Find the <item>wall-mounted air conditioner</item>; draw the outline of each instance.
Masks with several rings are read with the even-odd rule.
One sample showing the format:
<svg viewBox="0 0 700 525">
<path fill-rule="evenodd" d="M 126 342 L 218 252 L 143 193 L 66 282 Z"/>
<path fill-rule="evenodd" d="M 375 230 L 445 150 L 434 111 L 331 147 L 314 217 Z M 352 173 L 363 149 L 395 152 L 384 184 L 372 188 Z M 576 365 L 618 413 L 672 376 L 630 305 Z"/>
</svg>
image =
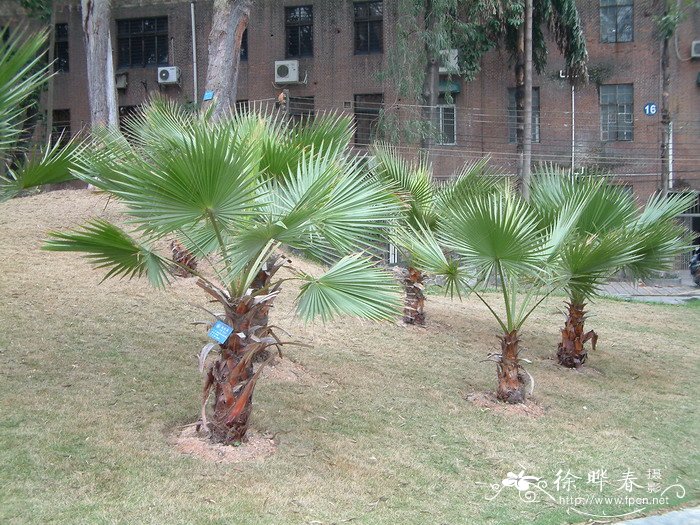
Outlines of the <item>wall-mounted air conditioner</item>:
<svg viewBox="0 0 700 525">
<path fill-rule="evenodd" d="M 440 50 L 440 57 L 439 74 L 456 74 L 459 72 L 458 55 L 458 49 L 449 49 L 447 50 Z"/>
<path fill-rule="evenodd" d="M 700 40 L 697 40 L 692 42 L 691 47 L 691 58 L 700 58 Z"/>
<path fill-rule="evenodd" d="M 180 79 L 180 69 L 177 67 L 172 66 L 168 67 L 158 67 L 158 83 L 168 85 L 174 84 L 178 84 Z"/>
<path fill-rule="evenodd" d="M 299 83 L 299 64 L 298 60 L 275 61 L 275 83 L 280 84 Z"/>
</svg>

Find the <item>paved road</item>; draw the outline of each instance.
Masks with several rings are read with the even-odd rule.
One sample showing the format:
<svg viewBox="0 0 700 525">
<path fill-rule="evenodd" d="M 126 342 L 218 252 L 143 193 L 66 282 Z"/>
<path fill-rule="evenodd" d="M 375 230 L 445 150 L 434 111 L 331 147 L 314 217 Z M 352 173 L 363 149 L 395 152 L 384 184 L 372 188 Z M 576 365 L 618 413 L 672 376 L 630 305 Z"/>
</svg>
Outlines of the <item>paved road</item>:
<svg viewBox="0 0 700 525">
<path fill-rule="evenodd" d="M 603 294 L 634 300 L 644 301 L 659 302 L 671 304 L 679 304 L 693 300 L 700 300 L 700 287 L 694 285 L 684 280 L 682 284 L 671 286 L 667 286 L 647 285 L 643 283 L 621 282 L 611 282 L 603 287 Z"/>
<path fill-rule="evenodd" d="M 700 507 L 680 511 L 676 511 L 661 515 L 653 516 L 622 522 L 617 525 L 700 525 Z"/>
</svg>

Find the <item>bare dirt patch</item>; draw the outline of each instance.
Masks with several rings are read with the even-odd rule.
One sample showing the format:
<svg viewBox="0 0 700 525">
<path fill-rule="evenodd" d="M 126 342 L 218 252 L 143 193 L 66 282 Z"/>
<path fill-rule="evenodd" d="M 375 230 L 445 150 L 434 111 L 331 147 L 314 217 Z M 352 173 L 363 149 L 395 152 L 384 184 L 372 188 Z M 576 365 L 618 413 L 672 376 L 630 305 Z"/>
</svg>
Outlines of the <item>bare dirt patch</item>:
<svg viewBox="0 0 700 525">
<path fill-rule="evenodd" d="M 537 418 L 545 414 L 545 409 L 530 398 L 525 403 L 519 404 L 509 404 L 498 400 L 493 392 L 474 392 L 467 395 L 466 399 L 478 407 L 487 409 L 499 413 L 507 415 L 518 415 Z"/>
<path fill-rule="evenodd" d="M 277 357 L 265 367 L 262 373 L 263 377 L 270 380 L 280 382 L 301 382 L 308 379 L 308 371 L 300 364 L 295 362 L 288 358 L 281 358 Z M 257 370 L 258 364 L 253 367 Z"/>
<path fill-rule="evenodd" d="M 184 429 L 176 432 L 172 438 L 172 444 L 179 453 L 192 456 L 202 461 L 227 464 L 234 464 L 245 463 L 262 460 L 274 454 L 278 446 L 273 439 L 251 429 L 246 433 L 247 440 L 239 445 L 235 446 L 212 443 L 206 435 L 196 431 L 195 425 L 189 425 Z"/>
</svg>

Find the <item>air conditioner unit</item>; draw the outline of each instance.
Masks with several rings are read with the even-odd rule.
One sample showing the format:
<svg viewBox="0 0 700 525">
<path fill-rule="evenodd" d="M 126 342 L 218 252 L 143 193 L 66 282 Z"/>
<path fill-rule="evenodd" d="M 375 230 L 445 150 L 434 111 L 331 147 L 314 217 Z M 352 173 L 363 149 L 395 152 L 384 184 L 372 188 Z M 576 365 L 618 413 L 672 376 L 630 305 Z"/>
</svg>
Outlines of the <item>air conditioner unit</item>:
<svg viewBox="0 0 700 525">
<path fill-rule="evenodd" d="M 280 84 L 298 83 L 299 79 L 299 64 L 297 60 L 275 61 L 275 83 Z"/>
<path fill-rule="evenodd" d="M 172 84 L 178 84 L 180 79 L 180 69 L 177 67 L 172 66 L 168 67 L 158 67 L 158 83 L 167 85 Z"/>
<path fill-rule="evenodd" d="M 691 47 L 691 58 L 700 58 L 700 40 L 697 40 L 692 42 Z"/>
<path fill-rule="evenodd" d="M 458 54 L 458 49 L 449 49 L 447 50 L 440 50 L 440 57 L 439 74 L 455 74 L 459 73 Z"/>
</svg>

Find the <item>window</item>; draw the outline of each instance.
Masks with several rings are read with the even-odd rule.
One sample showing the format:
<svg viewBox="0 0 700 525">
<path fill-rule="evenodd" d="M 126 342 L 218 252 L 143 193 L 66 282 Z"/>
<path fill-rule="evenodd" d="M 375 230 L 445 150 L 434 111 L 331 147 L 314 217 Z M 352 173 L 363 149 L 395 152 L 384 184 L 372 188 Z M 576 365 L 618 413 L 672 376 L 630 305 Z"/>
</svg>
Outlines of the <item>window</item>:
<svg viewBox="0 0 700 525">
<path fill-rule="evenodd" d="M 158 18 L 150 18 L 123 20 L 117 20 L 118 58 L 118 67 L 125 68 L 168 65 L 168 20 L 166 16 Z"/>
<path fill-rule="evenodd" d="M 516 88 L 508 88 L 508 137 L 509 143 L 517 143 L 517 119 Z M 540 91 L 539 87 L 533 87 L 532 92 L 532 142 L 536 143 L 540 143 Z"/>
<path fill-rule="evenodd" d="M 601 139 L 604 141 L 633 141 L 633 84 L 616 84 L 614 85 L 600 85 L 601 128 Z"/>
<path fill-rule="evenodd" d="M 68 72 L 69 70 L 68 35 L 68 23 L 55 24 L 54 62 L 53 67 L 54 72 Z"/>
<path fill-rule="evenodd" d="M 600 0 L 600 24 L 601 42 L 608 43 L 629 42 L 633 41 L 633 0 Z"/>
<path fill-rule="evenodd" d="M 437 108 L 437 123 L 438 135 L 436 139 L 436 145 L 456 145 L 456 108 L 454 104 L 449 104 L 441 103 Z"/>
<path fill-rule="evenodd" d="M 354 7 L 354 17 L 355 39 L 354 50 L 355 54 L 383 53 L 383 1 L 365 1 L 363 2 L 355 2 Z"/>
<path fill-rule="evenodd" d="M 59 110 L 53 110 L 53 118 L 51 138 L 51 143 L 65 145 L 71 138 L 71 134 L 70 109 L 61 109 Z"/>
<path fill-rule="evenodd" d="M 383 94 L 364 94 L 354 96 L 354 109 L 356 130 L 355 131 L 355 144 L 360 146 L 370 144 L 375 138 L 377 125 L 383 105 Z"/>
<path fill-rule="evenodd" d="M 314 114 L 314 96 L 306 96 L 304 97 L 289 97 L 289 112 L 290 120 L 295 124 L 303 124 L 313 120 Z"/>
<path fill-rule="evenodd" d="M 285 7 L 286 48 L 286 54 L 287 58 L 295 58 L 313 56 L 313 15 L 312 6 Z"/>
<path fill-rule="evenodd" d="M 247 28 L 243 32 L 240 51 L 240 59 L 243 60 L 248 60 L 248 35 Z"/>
</svg>

